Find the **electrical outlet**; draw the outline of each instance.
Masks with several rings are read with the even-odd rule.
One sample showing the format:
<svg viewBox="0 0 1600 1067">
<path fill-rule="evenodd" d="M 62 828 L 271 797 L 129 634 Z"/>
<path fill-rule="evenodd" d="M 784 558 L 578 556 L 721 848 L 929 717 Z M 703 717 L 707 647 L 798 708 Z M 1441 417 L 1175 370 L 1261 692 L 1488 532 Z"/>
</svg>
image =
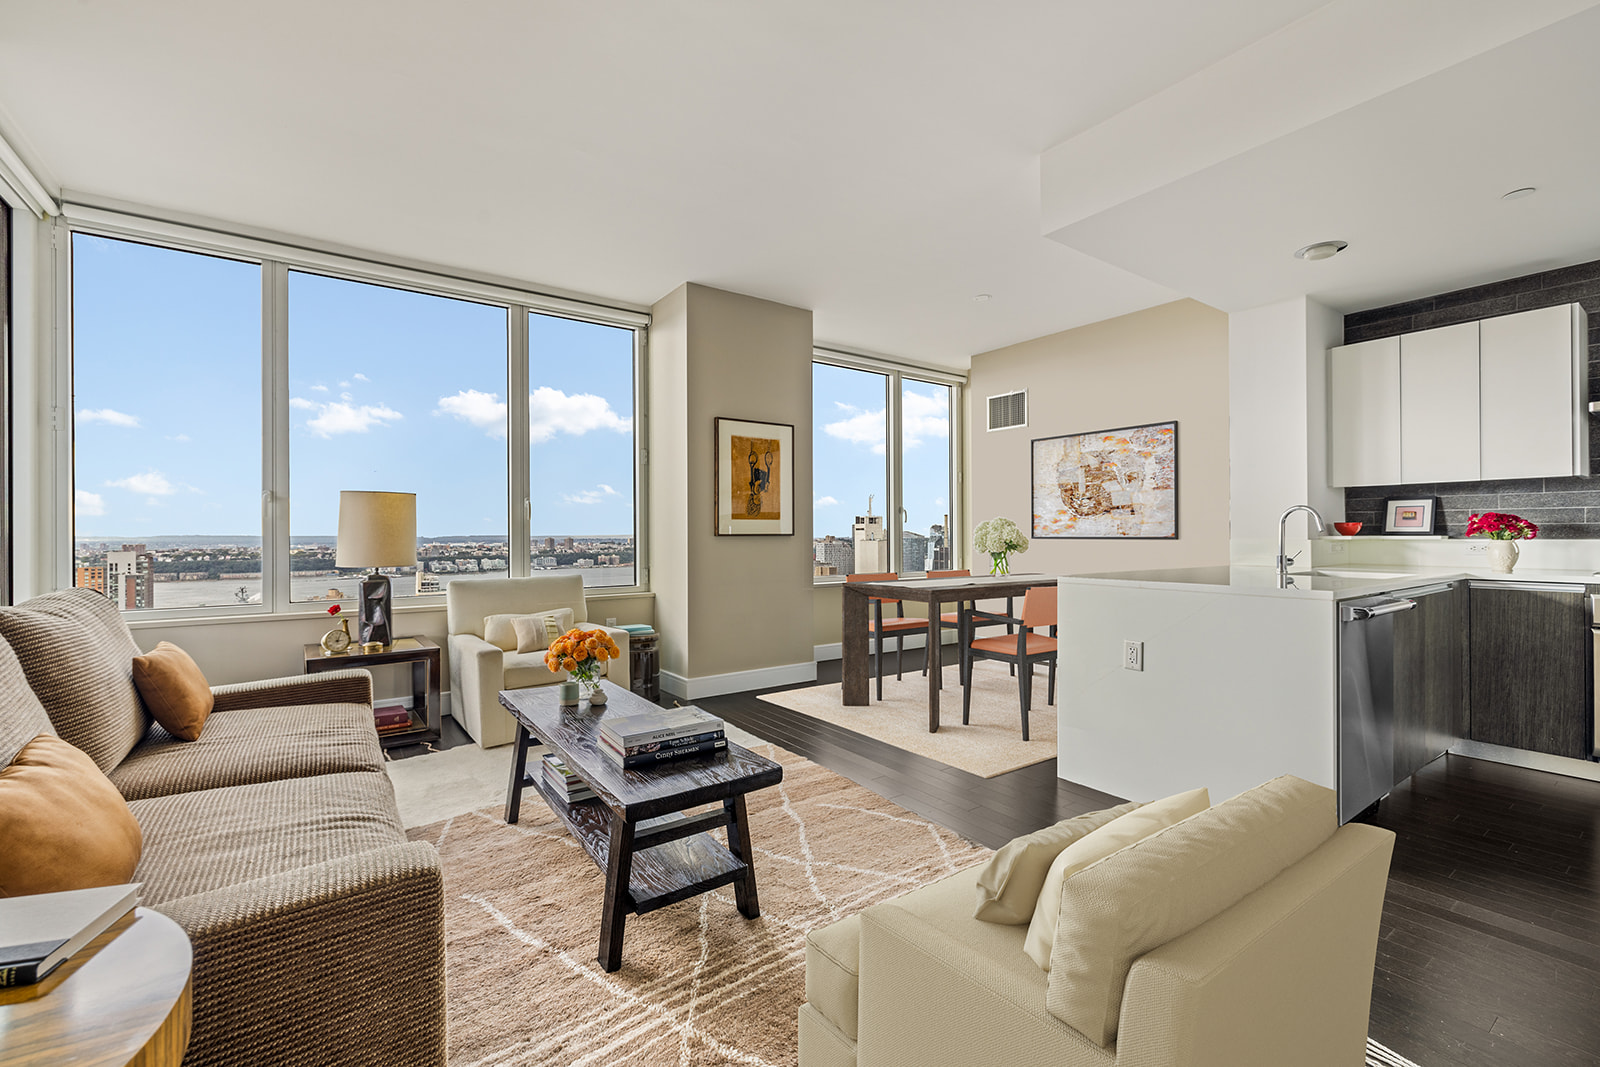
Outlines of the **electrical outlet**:
<svg viewBox="0 0 1600 1067">
<path fill-rule="evenodd" d="M 1329 539 L 1326 544 L 1325 551 L 1332 556 L 1345 556 L 1347 546 L 1345 542 Z"/>
<path fill-rule="evenodd" d="M 1133 671 L 1143 671 L 1143 643 L 1139 641 L 1124 641 L 1123 664 L 1125 669 Z"/>
<path fill-rule="evenodd" d="M 1473 541 L 1469 540 L 1467 547 L 1468 553 L 1482 553 L 1486 552 L 1488 546 L 1486 541 Z"/>
</svg>

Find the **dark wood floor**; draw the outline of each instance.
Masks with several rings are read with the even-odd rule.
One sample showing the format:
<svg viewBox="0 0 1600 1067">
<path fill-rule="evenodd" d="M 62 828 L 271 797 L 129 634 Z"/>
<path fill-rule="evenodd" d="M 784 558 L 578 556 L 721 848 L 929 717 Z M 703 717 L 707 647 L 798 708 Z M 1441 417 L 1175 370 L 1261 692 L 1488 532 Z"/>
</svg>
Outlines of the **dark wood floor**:
<svg viewBox="0 0 1600 1067">
<path fill-rule="evenodd" d="M 1449 755 L 1429 765 L 1384 801 L 1371 821 L 1395 831 L 1397 842 L 1382 926 L 1369 1032 L 1374 1039 L 1426 1067 L 1571 1067 L 1600 1064 L 1600 784 Z M 759 700 L 754 692 L 697 701 L 731 723 L 794 751 L 967 838 L 991 847 L 1058 820 L 1116 803 L 1120 799 L 1057 779 L 1055 759 L 987 780 Z M 822 681 L 837 680 L 837 664 L 822 664 Z"/>
</svg>

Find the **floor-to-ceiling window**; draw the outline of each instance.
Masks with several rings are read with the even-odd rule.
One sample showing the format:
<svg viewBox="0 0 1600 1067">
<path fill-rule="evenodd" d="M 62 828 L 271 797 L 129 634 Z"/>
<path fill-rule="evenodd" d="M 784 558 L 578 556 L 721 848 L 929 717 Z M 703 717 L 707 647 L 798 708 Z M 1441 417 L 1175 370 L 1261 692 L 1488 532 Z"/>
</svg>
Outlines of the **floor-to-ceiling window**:
<svg viewBox="0 0 1600 1067">
<path fill-rule="evenodd" d="M 950 531 L 958 524 L 952 444 L 958 382 L 920 379 L 891 366 L 877 367 L 867 360 L 818 359 L 813 365 L 813 573 L 821 581 L 854 573 L 895 572 L 908 575 L 955 567 L 961 554 Z"/>
</svg>

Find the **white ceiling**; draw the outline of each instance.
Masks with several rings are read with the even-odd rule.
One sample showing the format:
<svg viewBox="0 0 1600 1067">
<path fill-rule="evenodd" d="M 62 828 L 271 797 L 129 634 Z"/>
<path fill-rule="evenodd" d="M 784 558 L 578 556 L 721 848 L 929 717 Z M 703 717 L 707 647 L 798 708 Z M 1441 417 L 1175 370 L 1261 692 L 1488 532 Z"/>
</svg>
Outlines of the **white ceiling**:
<svg viewBox="0 0 1600 1067">
<path fill-rule="evenodd" d="M 974 353 L 1189 295 L 1229 309 L 1308 291 L 1346 305 L 1432 291 L 1505 265 L 1585 258 L 1600 203 L 1580 204 L 1592 160 L 1578 117 L 1597 86 L 1583 68 L 1599 40 L 1541 27 L 1592 4 L 1573 0 L 1050 0 L 966 4 L 876 0 L 608 2 L 287 0 L 266 6 L 169 0 L 0 0 L 0 130 L 50 186 L 645 305 L 690 280 L 812 308 L 819 342 L 960 366 Z M 1335 41 L 1318 92 L 1283 73 L 1310 49 Z M 1286 260 L 1294 246 L 1329 237 L 1351 240 L 1351 252 L 1323 265 Z M 1542 184 L 1551 195 L 1484 207 L 1471 198 L 1506 184 Z M 1052 201 L 1050 175 L 1076 178 L 1076 212 Z"/>
</svg>

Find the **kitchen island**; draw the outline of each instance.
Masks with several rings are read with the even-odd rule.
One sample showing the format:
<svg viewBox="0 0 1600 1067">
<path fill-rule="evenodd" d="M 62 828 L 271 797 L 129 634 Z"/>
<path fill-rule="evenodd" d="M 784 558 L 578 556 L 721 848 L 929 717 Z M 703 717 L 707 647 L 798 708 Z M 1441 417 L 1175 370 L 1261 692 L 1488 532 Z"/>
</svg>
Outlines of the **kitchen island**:
<svg viewBox="0 0 1600 1067">
<path fill-rule="evenodd" d="M 1334 789 L 1339 787 L 1339 607 L 1356 600 L 1443 591 L 1460 595 L 1435 599 L 1425 631 L 1408 640 L 1439 682 L 1416 684 L 1415 700 L 1430 719 L 1416 730 L 1417 751 L 1400 754 L 1402 767 L 1419 766 L 1467 735 L 1467 582 L 1580 589 L 1594 580 L 1590 572 L 1522 570 L 1508 576 L 1474 569 L 1398 565 L 1391 567 L 1330 567 L 1294 574 L 1289 588 L 1281 588 L 1271 567 L 1225 567 L 1138 571 L 1063 577 L 1060 583 L 1059 777 L 1132 799 L 1149 799 L 1205 784 L 1217 801 L 1286 772 Z M 1129 642 L 1135 642 L 1139 669 L 1129 669 Z"/>
</svg>

